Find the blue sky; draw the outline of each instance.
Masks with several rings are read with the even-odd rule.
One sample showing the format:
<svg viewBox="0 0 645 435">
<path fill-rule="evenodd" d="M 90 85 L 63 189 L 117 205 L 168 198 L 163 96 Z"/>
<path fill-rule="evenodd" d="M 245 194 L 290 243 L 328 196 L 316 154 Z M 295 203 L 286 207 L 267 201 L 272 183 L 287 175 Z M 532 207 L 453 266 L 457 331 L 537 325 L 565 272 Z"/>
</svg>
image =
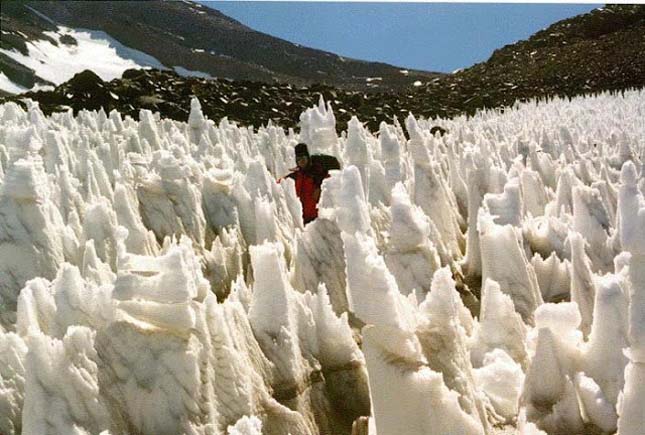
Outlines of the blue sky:
<svg viewBox="0 0 645 435">
<path fill-rule="evenodd" d="M 332 52 L 343 56 L 372 61 L 380 61 L 403 67 L 433 71 L 448 72 L 487 60 L 495 49 L 529 36 L 557 21 L 590 11 L 601 4 L 534 4 L 426 3 L 286 2 L 199 1 L 205 5 L 210 6 L 254 29 L 299 44 Z"/>
</svg>

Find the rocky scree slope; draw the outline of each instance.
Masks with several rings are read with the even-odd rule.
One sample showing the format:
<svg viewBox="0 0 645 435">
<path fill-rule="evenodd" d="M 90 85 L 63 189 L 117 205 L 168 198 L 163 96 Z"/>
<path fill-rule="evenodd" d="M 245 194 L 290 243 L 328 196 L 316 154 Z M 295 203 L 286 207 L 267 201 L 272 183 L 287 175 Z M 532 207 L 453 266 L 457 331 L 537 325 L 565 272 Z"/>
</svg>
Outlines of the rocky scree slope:
<svg viewBox="0 0 645 435">
<path fill-rule="evenodd" d="M 436 100 L 435 106 L 440 112 L 443 105 L 462 109 L 472 113 L 476 108 L 511 105 L 514 101 L 546 96 L 570 96 L 604 90 L 624 90 L 632 87 L 639 88 L 645 86 L 645 5 L 608 5 L 590 12 L 558 22 L 524 40 L 495 51 L 487 62 L 478 64 L 459 73 L 446 76 L 428 83 L 418 91 L 430 101 Z"/>
</svg>

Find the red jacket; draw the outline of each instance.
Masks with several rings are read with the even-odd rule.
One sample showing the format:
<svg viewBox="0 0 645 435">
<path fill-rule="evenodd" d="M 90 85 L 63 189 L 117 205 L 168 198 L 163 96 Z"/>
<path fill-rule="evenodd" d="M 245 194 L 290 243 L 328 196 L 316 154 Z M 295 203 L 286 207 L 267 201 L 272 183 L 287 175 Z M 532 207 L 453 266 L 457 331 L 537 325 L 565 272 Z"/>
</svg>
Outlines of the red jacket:
<svg viewBox="0 0 645 435">
<path fill-rule="evenodd" d="M 328 173 L 320 166 L 312 163 L 309 167 L 303 170 L 298 168 L 286 176 L 295 180 L 295 187 L 297 195 L 302 203 L 303 215 L 303 220 L 305 224 L 310 222 L 316 218 L 318 214 L 317 204 L 320 196 L 320 190 L 323 179 L 327 177 Z"/>
</svg>

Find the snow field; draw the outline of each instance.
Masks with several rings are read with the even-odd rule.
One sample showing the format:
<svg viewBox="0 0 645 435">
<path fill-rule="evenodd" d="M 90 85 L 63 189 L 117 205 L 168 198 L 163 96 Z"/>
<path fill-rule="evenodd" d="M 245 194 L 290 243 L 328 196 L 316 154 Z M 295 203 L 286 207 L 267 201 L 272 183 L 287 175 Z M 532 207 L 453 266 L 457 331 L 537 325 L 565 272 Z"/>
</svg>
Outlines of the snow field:
<svg viewBox="0 0 645 435">
<path fill-rule="evenodd" d="M 332 106 L 322 101 L 302 114 L 300 135 L 270 124 L 256 129 L 206 119 L 194 98 L 188 123 L 174 122 L 142 109 L 138 121 L 115 112 L 56 113 L 47 118 L 32 101 L 26 111 L 11 103 L 0 106 L 0 432 L 10 434 L 111 433 L 180 434 L 491 434 L 510 424 L 523 434 L 615 433 L 637 435 L 645 424 L 645 188 L 645 91 L 630 91 L 622 94 L 524 103 L 502 111 L 481 111 L 473 117 L 429 121 L 409 116 L 404 123 L 382 124 L 378 133 L 368 132 L 357 118 L 337 137 Z M 314 152 L 334 154 L 344 165 L 324 181 L 318 220 L 304 227 L 293 181 L 282 178 L 294 164 L 293 146 L 304 139 Z M 444 137 L 429 134 L 436 123 L 449 130 Z"/>
<path fill-rule="evenodd" d="M 128 69 L 154 68 L 164 70 L 169 69 L 152 56 L 122 44 L 104 31 L 56 26 L 56 31 L 44 31 L 44 36 L 51 39 L 26 40 L 27 54 L 23 54 L 17 50 L 0 48 L 0 52 L 17 62 L 34 71 L 35 75 L 57 86 L 69 80 L 76 74 L 86 70 L 91 70 L 106 82 L 121 77 L 123 72 Z M 13 94 L 50 88 L 51 86 L 34 85 L 30 90 L 13 82 L 4 74 L 0 72 L 0 89 Z M 192 76 L 204 78 L 213 78 L 203 71 L 192 71 L 177 65 L 172 68 L 179 75 L 187 77 Z M 71 44 L 65 42 L 65 37 L 74 39 L 75 43 Z M 28 7 L 33 12 L 49 21 L 47 17 Z"/>
</svg>

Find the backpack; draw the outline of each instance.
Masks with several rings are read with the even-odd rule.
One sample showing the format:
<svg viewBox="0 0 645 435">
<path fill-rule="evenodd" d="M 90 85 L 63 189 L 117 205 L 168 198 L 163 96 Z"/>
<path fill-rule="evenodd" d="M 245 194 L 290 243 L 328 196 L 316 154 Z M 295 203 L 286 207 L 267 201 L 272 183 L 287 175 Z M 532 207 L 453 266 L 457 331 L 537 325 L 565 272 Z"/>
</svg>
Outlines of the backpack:
<svg viewBox="0 0 645 435">
<path fill-rule="evenodd" d="M 333 156 L 324 154 L 315 154 L 311 156 L 311 161 L 312 165 L 320 166 L 326 173 L 331 170 L 341 170 L 341 165 L 337 158 Z"/>
</svg>

